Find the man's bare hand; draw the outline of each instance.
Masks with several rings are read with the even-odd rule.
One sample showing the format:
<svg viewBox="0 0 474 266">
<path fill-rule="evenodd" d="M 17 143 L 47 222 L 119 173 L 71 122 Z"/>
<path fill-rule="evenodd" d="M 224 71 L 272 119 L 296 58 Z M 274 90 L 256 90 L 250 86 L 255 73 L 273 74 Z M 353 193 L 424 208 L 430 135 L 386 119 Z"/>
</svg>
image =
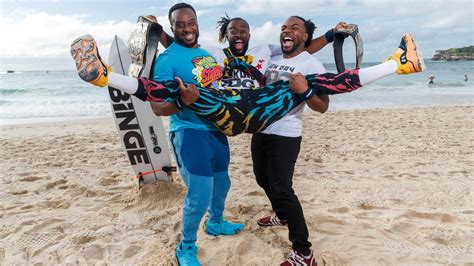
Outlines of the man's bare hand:
<svg viewBox="0 0 474 266">
<path fill-rule="evenodd" d="M 302 74 L 298 72 L 299 73 L 292 74 L 290 78 L 289 83 L 291 90 L 296 93 L 300 94 L 304 92 L 308 89 L 308 83 L 306 79 Z"/>
<path fill-rule="evenodd" d="M 174 79 L 178 82 L 179 90 L 180 97 L 184 104 L 189 105 L 190 105 L 196 101 L 199 97 L 199 91 L 196 86 L 197 85 L 192 84 L 184 85 L 182 80 L 178 77 Z"/>
<path fill-rule="evenodd" d="M 152 22 L 158 23 L 156 17 L 157 16 L 151 15 L 148 15 L 144 16 L 145 18 Z"/>
<path fill-rule="evenodd" d="M 340 22 L 334 27 L 333 31 L 334 29 L 334 32 L 338 32 L 337 31 L 349 28 L 349 24 L 348 24 L 345 22 Z"/>
</svg>

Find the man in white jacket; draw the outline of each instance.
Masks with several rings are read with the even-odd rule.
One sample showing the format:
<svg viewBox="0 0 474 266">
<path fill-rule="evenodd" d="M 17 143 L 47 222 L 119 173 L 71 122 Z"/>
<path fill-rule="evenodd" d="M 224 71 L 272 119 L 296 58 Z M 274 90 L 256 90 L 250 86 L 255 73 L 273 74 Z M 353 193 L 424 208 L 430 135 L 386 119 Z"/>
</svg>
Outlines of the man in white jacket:
<svg viewBox="0 0 474 266">
<path fill-rule="evenodd" d="M 254 173 L 258 184 L 263 188 L 271 203 L 275 215 L 266 216 L 258 220 L 258 224 L 262 226 L 270 226 L 287 225 L 289 230 L 289 239 L 292 243 L 292 251 L 288 259 L 280 265 L 316 265 L 314 257 L 310 248 L 311 244 L 308 240 L 309 235 L 301 205 L 292 187 L 295 164 L 300 150 L 302 127 L 302 115 L 306 105 L 315 111 L 323 113 L 328 109 L 329 99 L 328 95 L 319 95 L 313 94 L 308 96 L 303 103 L 281 119 L 275 122 L 262 132 L 253 135 L 251 145 Z M 281 29 L 280 40 L 283 55 L 272 57 L 265 73 L 267 85 L 280 80 L 289 80 L 292 90 L 302 95 L 309 87 L 303 75 L 311 73 L 325 73 L 325 67 L 304 49 L 310 44 L 315 27 L 311 21 L 295 16 L 287 18 Z"/>
</svg>

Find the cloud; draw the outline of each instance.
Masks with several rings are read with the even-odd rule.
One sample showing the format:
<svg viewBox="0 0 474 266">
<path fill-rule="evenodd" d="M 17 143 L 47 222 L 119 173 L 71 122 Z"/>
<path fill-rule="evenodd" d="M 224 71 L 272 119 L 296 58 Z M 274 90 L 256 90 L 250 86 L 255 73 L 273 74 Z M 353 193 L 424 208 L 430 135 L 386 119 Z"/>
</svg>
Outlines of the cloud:
<svg viewBox="0 0 474 266">
<path fill-rule="evenodd" d="M 282 22 L 289 16 L 295 14 L 312 19 L 318 27 L 314 37 L 322 35 L 340 21 L 358 24 L 364 43 L 366 61 L 377 61 L 384 58 L 393 51 L 403 33 L 411 31 L 422 48 L 425 56 L 429 57 L 438 49 L 471 45 L 474 41 L 473 0 L 377 0 L 293 0 L 242 0 L 238 2 L 229 0 L 190 0 L 198 12 L 200 31 L 200 42 L 204 47 L 218 46 L 216 22 L 226 12 L 232 16 L 240 16 L 249 21 L 251 28 L 251 46 L 267 43 L 279 44 L 278 37 Z M 139 1 L 135 4 L 122 5 L 116 4 L 116 10 L 124 11 L 107 14 L 106 5 L 102 5 L 93 11 L 83 14 L 71 14 L 75 8 L 66 5 L 67 1 L 59 0 L 65 8 L 56 8 L 34 5 L 22 4 L 17 1 L 9 1 L 18 4 L 17 10 L 4 4 L 0 18 L 0 33 L 2 37 L 0 44 L 0 56 L 2 63 L 20 62 L 59 62 L 72 63 L 69 54 L 69 44 L 78 36 L 89 33 L 97 38 L 102 57 L 107 58 L 108 48 L 114 35 L 119 35 L 125 42 L 136 20 L 136 15 L 143 13 L 164 15 L 158 18 L 166 32 L 170 33 L 170 27 L 167 17 L 167 10 L 175 1 L 167 0 L 167 4 L 145 3 Z M 332 49 L 327 48 L 317 56 L 321 56 L 332 63 Z M 71 1 L 81 8 L 84 2 Z M 33 6 L 39 10 L 19 9 Z M 97 20 L 110 16 L 115 20 Z M 72 64 L 65 64 L 65 68 L 72 68 Z M 348 60 L 354 57 L 350 54 Z"/>
<path fill-rule="evenodd" d="M 297 0 L 293 1 L 279 0 L 242 0 L 237 3 L 230 4 L 225 7 L 229 14 L 233 13 L 249 20 L 250 24 L 255 25 L 253 19 L 260 17 L 268 21 L 252 29 L 252 45 L 259 44 L 270 40 L 278 42 L 276 38 L 280 29 L 268 19 L 280 22 L 290 15 L 296 14 L 313 20 L 319 26 L 315 36 L 319 36 L 340 21 L 345 21 L 358 24 L 363 38 L 366 50 L 366 57 L 368 61 L 377 61 L 382 59 L 392 52 L 401 35 L 407 32 L 412 32 L 425 53 L 425 57 L 430 57 L 440 47 L 451 47 L 472 45 L 474 38 L 474 26 L 473 13 L 474 3 L 470 0 L 434 0 L 430 1 L 422 0 L 330 0 L 326 1 L 320 0 Z"/>
<path fill-rule="evenodd" d="M 252 27 L 251 28 L 251 39 L 252 45 L 267 44 L 269 43 L 279 45 L 279 36 L 281 29 L 282 23 L 279 23 L 275 24 L 271 21 L 266 21 L 262 26 Z"/>
<path fill-rule="evenodd" d="M 88 33 L 93 35 L 97 40 L 99 47 L 108 47 L 114 35 L 117 35 L 126 40 L 131 28 L 134 24 L 127 21 L 106 21 L 94 24 L 87 22 L 87 17 L 83 15 L 73 15 L 67 16 L 59 14 L 51 14 L 44 12 L 18 10 L 0 18 L 0 35 L 3 36 L 0 45 L 0 58 L 5 59 L 19 58 L 28 59 L 43 59 L 69 56 L 69 46 L 73 40 L 77 37 Z M 109 49 L 101 49 L 104 51 Z"/>
<path fill-rule="evenodd" d="M 194 7 L 194 6 L 198 6 L 211 7 L 229 5 L 233 3 L 233 1 L 231 0 L 190 0 L 189 3 L 190 4 Z"/>
<path fill-rule="evenodd" d="M 333 14 L 340 11 L 343 7 L 347 5 L 348 0 L 332 0 L 328 1 L 320 0 L 302 0 L 286 1 L 262 0 L 258 1 L 254 0 L 242 0 L 233 7 L 243 15 L 264 15 L 281 16 L 285 18 L 292 15 L 305 15 L 312 16 Z"/>
</svg>

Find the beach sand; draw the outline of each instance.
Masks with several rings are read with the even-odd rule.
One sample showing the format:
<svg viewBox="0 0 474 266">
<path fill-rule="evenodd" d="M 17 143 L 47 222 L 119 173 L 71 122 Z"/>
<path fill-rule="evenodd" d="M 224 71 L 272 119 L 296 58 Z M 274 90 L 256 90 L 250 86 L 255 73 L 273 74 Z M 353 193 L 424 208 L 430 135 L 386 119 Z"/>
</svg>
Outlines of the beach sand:
<svg viewBox="0 0 474 266">
<path fill-rule="evenodd" d="M 302 204 L 314 249 L 320 265 L 399 265 L 474 264 L 474 207 L 473 106 L 423 108 L 332 111 L 322 115 L 310 112 L 305 114 L 302 146 L 294 176 L 294 188 Z M 178 175 L 172 183 L 153 183 L 138 191 L 130 165 L 121 148 L 112 118 L 95 120 L 9 126 L 1 126 L 0 197 L 0 264 L 91 264 L 138 265 L 142 264 L 175 265 L 174 250 L 180 236 L 182 200 L 186 190 Z M 277 265 L 286 258 L 291 248 L 286 227 L 272 228 L 258 228 L 255 219 L 270 213 L 271 209 L 262 189 L 254 181 L 250 151 L 250 134 L 230 138 L 231 152 L 230 172 L 232 183 L 226 206 L 225 218 L 247 224 L 240 235 L 225 237 L 210 237 L 201 228 L 198 234 L 199 258 L 204 265 Z"/>
</svg>

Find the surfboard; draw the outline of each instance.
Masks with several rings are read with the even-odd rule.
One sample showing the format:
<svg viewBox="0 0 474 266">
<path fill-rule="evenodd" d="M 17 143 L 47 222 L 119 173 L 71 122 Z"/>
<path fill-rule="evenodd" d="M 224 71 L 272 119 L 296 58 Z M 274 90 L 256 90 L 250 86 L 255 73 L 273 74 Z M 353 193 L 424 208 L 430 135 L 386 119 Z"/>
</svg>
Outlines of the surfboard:
<svg viewBox="0 0 474 266">
<path fill-rule="evenodd" d="M 161 119 L 154 114 L 149 103 L 144 102 L 133 96 L 124 93 L 110 86 L 108 87 L 113 116 L 121 143 L 134 171 L 137 176 L 139 189 L 145 184 L 159 180 L 170 181 L 172 172 L 176 170 L 172 165 L 171 160 L 171 155 L 165 131 Z M 127 46 L 119 37 L 115 36 L 110 49 L 108 62 L 114 72 L 127 76 L 131 63 L 131 59 Z"/>
</svg>

